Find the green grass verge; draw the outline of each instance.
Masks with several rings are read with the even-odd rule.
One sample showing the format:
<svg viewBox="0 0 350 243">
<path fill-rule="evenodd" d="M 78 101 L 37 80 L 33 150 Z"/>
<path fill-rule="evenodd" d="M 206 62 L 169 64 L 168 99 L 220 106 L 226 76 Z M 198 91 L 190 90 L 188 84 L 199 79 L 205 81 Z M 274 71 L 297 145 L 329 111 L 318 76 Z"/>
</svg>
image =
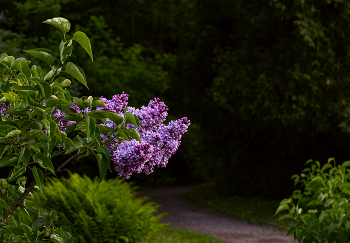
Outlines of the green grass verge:
<svg viewBox="0 0 350 243">
<path fill-rule="evenodd" d="M 208 235 L 180 229 L 171 227 L 170 227 L 163 230 L 157 234 L 156 235 L 147 237 L 142 240 L 137 242 L 138 243 L 180 243 L 178 242 L 185 243 L 224 243 L 224 242 Z"/>
<path fill-rule="evenodd" d="M 277 221 L 281 215 L 273 216 L 276 210 L 279 205 L 280 201 L 276 200 L 268 200 L 260 198 L 249 198 L 238 196 L 223 196 L 218 194 L 214 186 L 209 186 L 205 187 L 196 187 L 195 190 L 187 195 L 189 199 L 203 206 L 233 217 L 247 220 L 252 223 L 269 225 L 277 227 L 281 229 L 288 230 L 293 226 L 293 221 L 287 220 Z"/>
</svg>

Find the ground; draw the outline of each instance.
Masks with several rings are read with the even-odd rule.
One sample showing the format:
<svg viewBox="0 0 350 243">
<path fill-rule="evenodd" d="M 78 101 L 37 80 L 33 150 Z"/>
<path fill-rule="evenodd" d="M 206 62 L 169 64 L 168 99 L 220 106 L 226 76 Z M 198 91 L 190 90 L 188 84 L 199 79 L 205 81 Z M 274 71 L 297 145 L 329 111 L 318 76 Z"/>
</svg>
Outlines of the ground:
<svg viewBox="0 0 350 243">
<path fill-rule="evenodd" d="M 159 188 L 146 190 L 139 192 L 138 196 L 145 196 L 150 197 L 150 200 L 163 206 L 158 209 L 159 213 L 170 213 L 162 219 L 162 222 L 167 223 L 175 227 L 208 234 L 216 237 L 226 242 L 237 243 L 289 243 L 293 242 L 293 236 L 286 237 L 286 232 L 282 230 L 269 226 L 252 224 L 244 220 L 233 218 L 202 207 L 192 202 L 185 197 L 186 193 L 190 192 L 195 188 L 192 186 L 178 186 L 180 187 Z"/>
</svg>

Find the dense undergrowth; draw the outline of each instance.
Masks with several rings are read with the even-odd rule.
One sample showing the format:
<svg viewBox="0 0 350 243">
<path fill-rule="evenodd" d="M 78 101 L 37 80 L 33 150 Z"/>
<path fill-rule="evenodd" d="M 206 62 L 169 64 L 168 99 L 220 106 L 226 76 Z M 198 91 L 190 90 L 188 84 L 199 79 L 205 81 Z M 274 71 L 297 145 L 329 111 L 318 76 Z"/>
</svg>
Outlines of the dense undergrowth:
<svg viewBox="0 0 350 243">
<path fill-rule="evenodd" d="M 86 176 L 82 177 L 77 174 L 71 174 L 70 178 L 50 179 L 45 188 L 45 194 L 48 200 L 45 205 L 48 207 L 54 208 L 61 214 L 56 226 L 65 225 L 70 227 L 77 243 L 126 242 L 135 242 L 145 237 L 145 236 L 154 234 L 165 228 L 159 221 L 163 215 L 153 216 L 159 205 L 152 202 L 147 202 L 149 198 L 135 198 L 135 188 L 131 183 L 127 183 L 122 179 L 117 179 L 103 180 L 100 182 L 96 179 L 92 180 Z"/>
</svg>

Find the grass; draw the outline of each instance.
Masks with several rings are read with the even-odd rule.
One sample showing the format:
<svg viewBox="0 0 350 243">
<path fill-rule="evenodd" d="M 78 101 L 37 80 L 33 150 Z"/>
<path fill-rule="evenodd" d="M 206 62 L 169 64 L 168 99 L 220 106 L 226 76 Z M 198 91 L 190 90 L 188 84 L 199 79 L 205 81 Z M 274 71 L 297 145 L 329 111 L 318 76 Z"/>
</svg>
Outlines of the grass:
<svg viewBox="0 0 350 243">
<path fill-rule="evenodd" d="M 287 220 L 277 221 L 281 215 L 273 216 L 276 210 L 279 205 L 280 201 L 276 200 L 270 200 L 259 198 L 249 198 L 238 196 L 223 196 L 218 194 L 214 186 L 207 186 L 205 187 L 196 187 L 194 191 L 187 195 L 189 199 L 203 206 L 233 217 L 247 220 L 252 223 L 259 224 L 269 225 L 277 227 L 286 230 L 290 229 L 293 225 L 293 221 Z"/>
<path fill-rule="evenodd" d="M 190 231 L 180 229 L 171 227 L 165 229 L 157 234 L 153 236 L 150 236 L 142 240 L 137 242 L 138 243 L 180 243 L 178 242 L 185 243 L 224 243 L 224 242 L 208 235 Z"/>
</svg>

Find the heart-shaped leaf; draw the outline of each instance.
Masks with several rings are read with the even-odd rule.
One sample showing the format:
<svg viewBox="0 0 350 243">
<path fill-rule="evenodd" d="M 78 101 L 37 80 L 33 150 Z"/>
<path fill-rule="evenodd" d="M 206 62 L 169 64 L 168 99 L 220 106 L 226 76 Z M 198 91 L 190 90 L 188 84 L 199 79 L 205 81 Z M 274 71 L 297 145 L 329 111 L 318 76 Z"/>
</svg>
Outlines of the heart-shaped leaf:
<svg viewBox="0 0 350 243">
<path fill-rule="evenodd" d="M 46 23 L 51 25 L 59 29 L 65 34 L 69 31 L 71 26 L 69 21 L 66 19 L 61 17 L 57 17 L 55 18 L 54 18 L 43 21 L 43 23 Z"/>
</svg>

